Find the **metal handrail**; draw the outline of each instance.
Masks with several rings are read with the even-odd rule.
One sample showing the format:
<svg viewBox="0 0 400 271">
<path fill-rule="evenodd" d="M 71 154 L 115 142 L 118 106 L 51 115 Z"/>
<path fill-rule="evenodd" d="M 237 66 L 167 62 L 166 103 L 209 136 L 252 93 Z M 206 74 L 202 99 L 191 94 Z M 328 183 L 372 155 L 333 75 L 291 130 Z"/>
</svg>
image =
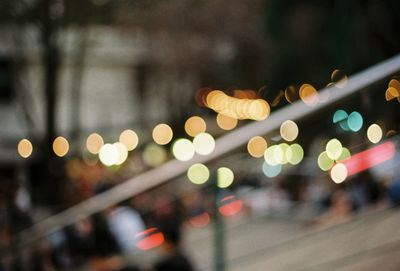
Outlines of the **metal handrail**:
<svg viewBox="0 0 400 271">
<path fill-rule="evenodd" d="M 342 88 L 337 88 L 333 86 L 325 88 L 318 93 L 321 95 L 329 95 L 329 99 L 316 105 L 311 107 L 306 105 L 302 101 L 298 101 L 273 113 L 265 120 L 248 124 L 220 137 L 216 141 L 216 146 L 214 152 L 206 156 L 195 155 L 195 157 L 189 161 L 183 162 L 176 160 L 172 160 L 160 166 L 132 178 L 103 193 L 86 200 L 68 209 L 46 219 L 21 232 L 18 236 L 18 247 L 25 246 L 50 234 L 83 218 L 100 211 L 112 205 L 139 194 L 147 190 L 160 185 L 183 174 L 193 163 L 207 163 L 247 143 L 251 137 L 268 133 L 273 131 L 280 127 L 282 122 L 289 119 L 294 120 L 298 120 L 359 91 L 365 87 L 370 85 L 400 70 L 400 54 L 391 58 L 354 75 L 349 78 L 346 85 Z"/>
</svg>

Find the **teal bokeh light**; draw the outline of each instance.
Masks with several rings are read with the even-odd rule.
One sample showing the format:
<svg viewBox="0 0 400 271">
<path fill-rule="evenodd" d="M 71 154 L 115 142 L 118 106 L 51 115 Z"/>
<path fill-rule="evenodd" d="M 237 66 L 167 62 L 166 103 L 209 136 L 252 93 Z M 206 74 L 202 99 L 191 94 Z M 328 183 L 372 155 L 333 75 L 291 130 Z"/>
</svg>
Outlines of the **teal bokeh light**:
<svg viewBox="0 0 400 271">
<path fill-rule="evenodd" d="M 334 113 L 333 118 L 333 123 L 337 123 L 347 119 L 348 117 L 348 115 L 346 111 L 342 110 L 338 110 Z"/>
<path fill-rule="evenodd" d="M 346 111 L 340 109 L 335 112 L 333 116 L 333 123 L 338 123 L 342 130 L 346 131 L 350 131 L 350 129 L 348 126 L 348 122 L 347 124 L 348 119 L 348 115 Z"/>
<path fill-rule="evenodd" d="M 273 165 L 269 165 L 268 163 L 264 162 L 263 165 L 263 171 L 264 175 L 271 178 L 275 177 L 279 175 L 282 169 L 282 165 L 281 164 Z"/>
<path fill-rule="evenodd" d="M 357 132 L 358 131 L 362 128 L 363 124 L 363 119 L 361 114 L 355 111 L 348 116 L 347 122 L 348 126 L 349 127 L 351 131 Z"/>
</svg>

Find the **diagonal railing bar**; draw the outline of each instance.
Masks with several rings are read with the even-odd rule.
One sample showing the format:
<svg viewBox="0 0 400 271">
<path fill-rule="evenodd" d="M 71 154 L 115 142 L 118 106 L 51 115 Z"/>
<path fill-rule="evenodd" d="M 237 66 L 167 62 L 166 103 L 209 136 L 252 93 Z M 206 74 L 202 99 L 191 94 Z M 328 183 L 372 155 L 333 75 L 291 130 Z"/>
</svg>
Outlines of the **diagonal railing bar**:
<svg viewBox="0 0 400 271">
<path fill-rule="evenodd" d="M 206 156 L 201 156 L 197 155 L 189 161 L 183 162 L 176 160 L 172 160 L 158 167 L 136 176 L 117 186 L 109 190 L 82 202 L 68 209 L 50 217 L 21 232 L 18 237 L 19 242 L 17 246 L 19 247 L 27 245 L 83 218 L 100 211 L 110 206 L 164 183 L 185 173 L 189 166 L 195 163 L 207 163 L 247 143 L 251 137 L 268 133 L 273 131 L 280 127 L 282 122 L 289 119 L 294 120 L 300 119 L 355 93 L 372 84 L 400 70 L 400 54 L 373 66 L 350 77 L 343 88 L 329 87 L 319 91 L 319 95 L 330 98 L 311 107 L 306 105 L 300 100 L 273 113 L 266 120 L 250 123 L 222 136 L 216 140 L 216 146 L 214 152 Z"/>
</svg>

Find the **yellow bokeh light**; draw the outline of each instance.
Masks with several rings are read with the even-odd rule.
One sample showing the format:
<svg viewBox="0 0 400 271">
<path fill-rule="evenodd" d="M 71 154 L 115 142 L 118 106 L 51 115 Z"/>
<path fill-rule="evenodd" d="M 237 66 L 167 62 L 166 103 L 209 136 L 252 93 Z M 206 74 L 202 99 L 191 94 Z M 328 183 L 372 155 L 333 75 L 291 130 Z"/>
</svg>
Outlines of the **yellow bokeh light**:
<svg viewBox="0 0 400 271">
<path fill-rule="evenodd" d="M 275 166 L 279 164 L 279 161 L 283 155 L 282 151 L 277 145 L 273 145 L 269 147 L 268 147 L 265 152 L 264 155 L 265 162 L 272 166 Z M 276 159 L 277 158 L 279 159 Z"/>
<path fill-rule="evenodd" d="M 229 117 L 222 114 L 218 114 L 216 119 L 217 123 L 217 124 L 221 129 L 226 130 L 230 130 L 234 129 L 237 125 L 238 121 L 236 118 Z"/>
<path fill-rule="evenodd" d="M 93 133 L 89 135 L 86 141 L 86 147 L 90 153 L 94 154 L 98 154 L 100 150 L 100 148 L 104 145 L 104 141 L 102 137 L 98 134 L 97 133 Z"/>
<path fill-rule="evenodd" d="M 308 84 L 303 84 L 300 89 L 299 94 L 300 97 L 302 101 L 308 105 L 312 106 L 316 105 L 319 101 L 318 93 L 314 87 L 312 85 Z"/>
<path fill-rule="evenodd" d="M 330 176 L 333 181 L 338 184 L 344 182 L 347 177 L 348 173 L 347 169 L 345 165 L 341 163 L 337 163 L 339 164 L 334 165 L 331 170 L 330 172 Z"/>
<path fill-rule="evenodd" d="M 342 152 L 342 145 L 340 141 L 337 139 L 336 138 L 329 140 L 329 141 L 326 146 L 326 153 L 329 158 L 333 160 L 335 160 L 339 158 Z"/>
<path fill-rule="evenodd" d="M 367 136 L 370 142 L 371 142 L 375 144 L 379 142 L 382 138 L 383 134 L 383 132 L 380 126 L 376 124 L 373 124 L 368 128 L 367 132 Z"/>
<path fill-rule="evenodd" d="M 233 183 L 234 179 L 234 174 L 232 170 L 226 167 L 222 167 L 217 169 L 217 186 L 221 188 L 226 188 L 230 186 Z"/>
<path fill-rule="evenodd" d="M 398 90 L 399 92 L 400 90 L 400 82 L 396 79 L 391 79 L 388 85 L 388 86 Z"/>
<path fill-rule="evenodd" d="M 142 155 L 143 155 L 143 159 L 146 164 L 150 166 L 155 167 L 165 162 L 167 158 L 167 154 L 164 148 L 163 147 L 153 143 L 149 143 L 145 148 Z"/>
<path fill-rule="evenodd" d="M 53 142 L 53 150 L 56 155 L 60 157 L 61 157 L 65 156 L 68 152 L 69 148 L 69 144 L 67 140 L 63 137 L 59 136 Z"/>
<path fill-rule="evenodd" d="M 202 118 L 198 116 L 192 116 L 185 122 L 185 126 L 184 127 L 187 134 L 193 137 L 194 137 L 200 133 L 204 133 L 206 130 L 206 123 L 203 118 Z"/>
<path fill-rule="evenodd" d="M 183 161 L 187 161 L 191 159 L 194 155 L 195 153 L 195 149 L 193 144 L 190 140 L 186 139 L 179 139 L 174 142 L 174 143 L 172 147 L 172 152 L 174 156 L 177 160 Z"/>
<path fill-rule="evenodd" d="M 292 144 L 286 149 L 285 154 L 288 163 L 289 163 L 293 165 L 297 165 L 298 164 L 303 160 L 304 156 L 304 151 L 302 147 L 298 144 Z"/>
<path fill-rule="evenodd" d="M 204 165 L 199 163 L 191 166 L 190 167 L 187 172 L 188 179 L 193 183 L 198 185 L 207 182 L 210 176 L 210 174 L 209 169 Z"/>
<path fill-rule="evenodd" d="M 117 148 L 116 149 L 115 145 L 107 143 L 108 144 L 103 145 L 100 150 L 99 153 L 99 158 L 102 164 L 106 165 L 107 166 L 111 166 L 117 163 L 119 156 L 119 154 Z"/>
<path fill-rule="evenodd" d="M 327 171 L 333 166 L 334 162 L 330 157 L 329 158 L 327 154 L 324 150 L 318 157 L 317 162 L 320 169 L 324 171 Z"/>
<path fill-rule="evenodd" d="M 258 158 L 263 156 L 265 151 L 266 150 L 268 146 L 266 141 L 263 137 L 259 136 L 255 136 L 249 140 L 247 145 L 247 149 L 249 153 L 252 157 Z"/>
<path fill-rule="evenodd" d="M 195 150 L 195 152 L 201 155 L 207 155 L 213 152 L 213 151 L 215 147 L 215 141 L 214 139 L 210 134 L 206 133 L 201 133 L 197 135 L 196 135 L 194 139 L 193 138 L 193 143 Z"/>
<path fill-rule="evenodd" d="M 119 137 L 119 142 L 125 145 L 126 149 L 129 151 L 130 151 L 134 150 L 137 146 L 139 142 L 139 139 L 137 134 L 132 130 L 127 129 L 122 132 Z"/>
<path fill-rule="evenodd" d="M 275 157 L 275 160 L 279 162 L 279 164 L 281 164 L 283 165 L 288 163 L 288 160 L 286 154 L 289 147 L 290 146 L 286 143 L 282 143 L 278 145 L 279 151 L 277 148 L 274 153 Z"/>
<path fill-rule="evenodd" d="M 32 144 L 29 140 L 25 139 L 23 139 L 19 141 L 17 148 L 17 150 L 20 156 L 24 158 L 28 158 L 32 153 L 33 152 L 33 148 Z"/>
<path fill-rule="evenodd" d="M 123 164 L 126 160 L 128 156 L 128 150 L 126 146 L 120 142 L 117 142 L 113 144 L 114 148 L 116 149 L 118 154 L 117 159 L 115 163 L 115 165 L 119 165 Z"/>
<path fill-rule="evenodd" d="M 265 100 L 261 99 L 256 99 L 250 103 L 250 105 L 248 109 L 249 118 L 251 119 L 260 121 L 266 119 L 269 115 L 270 111 L 270 107 L 268 103 Z"/>
<path fill-rule="evenodd" d="M 290 120 L 287 120 L 281 124 L 280 129 L 280 134 L 283 139 L 287 141 L 294 141 L 297 137 L 299 132 L 298 127 L 296 123 Z"/>
<path fill-rule="evenodd" d="M 152 135 L 154 142 L 155 142 L 160 145 L 165 145 L 169 143 L 172 140 L 173 136 L 173 132 L 170 126 L 162 123 L 155 126 L 153 130 Z"/>
<path fill-rule="evenodd" d="M 350 158 L 351 157 L 351 153 L 350 153 L 349 149 L 348 149 L 344 147 L 343 146 L 342 151 L 340 155 L 336 160 L 336 162 L 340 162 Z"/>
</svg>

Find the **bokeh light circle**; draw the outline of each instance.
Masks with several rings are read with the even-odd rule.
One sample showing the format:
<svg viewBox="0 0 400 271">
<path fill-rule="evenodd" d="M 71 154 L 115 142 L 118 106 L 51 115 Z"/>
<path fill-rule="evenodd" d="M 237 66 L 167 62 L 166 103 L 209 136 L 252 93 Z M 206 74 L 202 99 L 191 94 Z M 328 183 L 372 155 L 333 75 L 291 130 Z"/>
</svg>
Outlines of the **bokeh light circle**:
<svg viewBox="0 0 400 271">
<path fill-rule="evenodd" d="M 247 145 L 247 149 L 249 153 L 252 157 L 258 158 L 263 156 L 265 151 L 266 150 L 268 146 L 266 141 L 263 137 L 259 136 L 255 136 L 249 140 Z"/>
<path fill-rule="evenodd" d="M 20 156 L 24 158 L 28 158 L 32 153 L 33 151 L 33 147 L 31 142 L 27 139 L 23 139 L 18 143 L 17 150 Z"/>
<path fill-rule="evenodd" d="M 277 145 L 273 145 L 269 147 L 268 147 L 265 152 L 264 155 L 265 162 L 269 164 L 270 165 L 274 166 L 278 164 L 279 164 L 279 160 L 276 159 L 275 156 L 278 156 L 279 159 L 279 152 L 281 152 L 281 150 Z M 283 155 L 283 154 L 284 153 L 280 154 Z M 276 153 L 278 154 L 275 154 Z"/>
<path fill-rule="evenodd" d="M 355 132 L 359 131 L 362 128 L 363 124 L 363 119 L 360 113 L 359 113 L 355 111 L 348 116 L 347 122 L 349 129 Z"/>
<path fill-rule="evenodd" d="M 383 132 L 380 126 L 376 124 L 371 124 L 373 125 L 370 125 L 367 131 L 367 136 L 370 142 L 374 143 L 375 144 L 379 142 L 382 138 L 383 134 Z"/>
<path fill-rule="evenodd" d="M 219 113 L 216 118 L 217 125 L 222 129 L 225 130 L 230 130 L 234 129 L 237 125 L 238 124 L 238 120 L 235 118 L 230 117 Z"/>
<path fill-rule="evenodd" d="M 291 144 L 286 150 L 285 155 L 288 162 L 289 163 L 293 165 L 297 165 L 298 164 L 303 160 L 304 156 L 304 151 L 300 144 Z"/>
<path fill-rule="evenodd" d="M 345 165 L 341 163 L 338 163 L 333 166 L 330 172 L 330 176 L 333 181 L 338 184 L 344 182 L 347 177 L 348 173 L 347 169 Z"/>
<path fill-rule="evenodd" d="M 173 132 L 170 126 L 166 124 L 162 123 L 157 125 L 156 125 L 153 130 L 152 135 L 154 142 L 160 145 L 165 145 L 169 143 L 172 140 L 173 136 Z"/>
<path fill-rule="evenodd" d="M 217 186 L 221 188 L 226 188 L 230 186 L 233 183 L 234 179 L 234 174 L 232 170 L 226 167 L 222 167 L 217 169 Z"/>
<path fill-rule="evenodd" d="M 210 134 L 206 133 L 201 133 L 197 135 L 196 135 L 194 139 L 193 138 L 193 143 L 196 154 L 197 153 L 201 155 L 207 155 L 213 152 L 213 151 L 215 147 L 215 141 L 213 137 Z"/>
<path fill-rule="evenodd" d="M 69 144 L 67 140 L 63 137 L 59 136 L 53 142 L 53 150 L 56 155 L 60 157 L 62 157 L 66 155 L 68 153 L 69 149 Z"/>
<path fill-rule="evenodd" d="M 87 138 L 86 143 L 86 147 L 89 152 L 93 154 L 98 154 L 100 150 L 100 148 L 104 145 L 104 141 L 100 134 L 95 133 L 91 133 Z"/>
<path fill-rule="evenodd" d="M 117 157 L 117 158 L 114 164 L 116 165 L 120 165 L 124 163 L 126 160 L 128 156 L 128 150 L 126 146 L 120 142 L 117 142 L 113 144 L 114 148 L 116 149 L 118 154 Z"/>
<path fill-rule="evenodd" d="M 281 124 L 280 129 L 280 134 L 283 139 L 287 141 L 293 141 L 297 138 L 299 130 L 297 125 L 294 121 L 290 120 L 287 120 Z"/>
<path fill-rule="evenodd" d="M 318 156 L 317 163 L 320 169 L 324 171 L 328 171 L 333 165 L 334 164 L 334 160 L 333 160 L 329 157 L 328 156 L 326 152 L 324 151 Z"/>
<path fill-rule="evenodd" d="M 150 166 L 154 167 L 158 166 L 166 161 L 167 157 L 167 154 L 165 149 L 161 146 L 153 143 L 148 143 L 144 149 L 142 156 L 145 163 Z"/>
<path fill-rule="evenodd" d="M 277 176 L 281 173 L 282 167 L 283 166 L 279 164 L 275 165 L 271 165 L 265 162 L 264 161 L 262 168 L 263 172 L 266 177 L 272 178 Z"/>
<path fill-rule="evenodd" d="M 115 164 L 118 160 L 118 151 L 114 145 L 112 144 L 107 143 L 101 147 L 99 154 L 99 158 L 102 164 L 106 165 L 107 166 L 111 166 Z"/>
<path fill-rule="evenodd" d="M 191 116 L 185 123 L 184 129 L 189 136 L 195 137 L 197 135 L 206 131 L 206 123 L 203 118 L 202 118 L 198 116 Z"/>
<path fill-rule="evenodd" d="M 137 146 L 139 142 L 139 139 L 137 135 L 133 130 L 127 129 L 122 132 L 119 137 L 119 142 L 123 144 L 126 148 L 129 152 L 130 151 L 134 150 Z"/>
<path fill-rule="evenodd" d="M 194 155 L 195 153 L 195 149 L 193 144 L 190 140 L 181 138 L 182 139 L 177 139 L 173 144 L 172 148 L 172 152 L 174 156 L 177 160 L 183 161 L 187 161 L 191 159 Z"/>
<path fill-rule="evenodd" d="M 210 175 L 209 169 L 205 165 L 198 163 L 189 167 L 188 171 L 187 172 L 187 176 L 190 181 L 195 184 L 201 184 L 205 183 L 209 179 Z"/>
<path fill-rule="evenodd" d="M 336 160 L 338 162 L 340 162 L 350 158 L 351 157 L 351 153 L 350 152 L 347 148 L 343 147 L 342 150 L 341 154 L 340 155 Z"/>
<path fill-rule="evenodd" d="M 329 158 L 333 160 L 334 160 L 340 157 L 342 150 L 342 145 L 340 141 L 337 139 L 336 138 L 329 140 L 329 141 L 326 146 L 326 153 Z"/>
</svg>

